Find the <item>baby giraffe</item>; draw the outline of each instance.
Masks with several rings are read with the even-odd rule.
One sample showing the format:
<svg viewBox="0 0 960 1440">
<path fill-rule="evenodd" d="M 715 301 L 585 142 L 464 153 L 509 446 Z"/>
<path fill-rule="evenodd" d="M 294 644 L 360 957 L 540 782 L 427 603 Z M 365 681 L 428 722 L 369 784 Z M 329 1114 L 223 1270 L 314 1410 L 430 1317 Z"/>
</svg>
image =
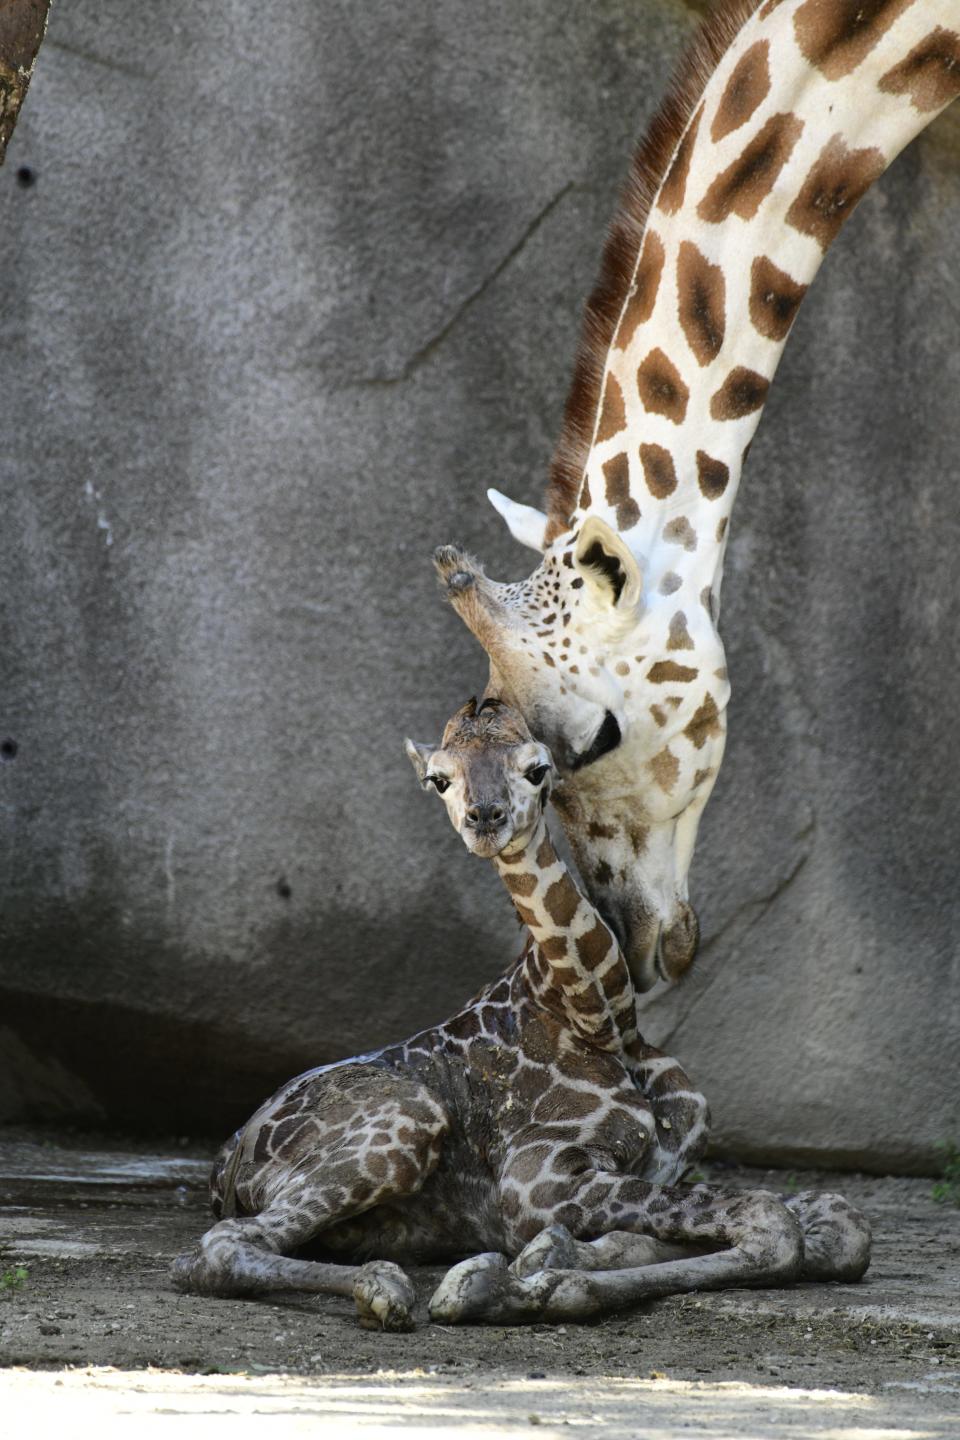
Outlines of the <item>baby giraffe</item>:
<svg viewBox="0 0 960 1440">
<path fill-rule="evenodd" d="M 452 822 L 471 852 L 492 859 L 528 932 L 518 961 L 451 1018 L 397 1045 L 307 1072 L 282 1087 L 223 1148 L 210 1181 L 216 1222 L 193 1251 L 178 1257 L 172 1270 L 177 1287 L 205 1294 L 238 1295 L 283 1289 L 353 1295 L 363 1325 L 410 1329 L 414 1292 L 399 1264 L 458 1260 L 430 1300 L 434 1321 L 514 1323 L 586 1319 L 648 1298 L 689 1290 L 787 1283 L 799 1277 L 858 1279 L 869 1262 L 870 1234 L 865 1219 L 839 1196 L 805 1193 L 782 1201 L 767 1191 L 739 1192 L 677 1183 L 707 1141 L 707 1107 L 677 1063 L 642 1042 L 630 976 L 614 935 L 580 891 L 549 839 L 544 813 L 554 774 L 550 752 L 532 737 L 519 713 L 497 700 L 467 703 L 448 723 L 440 746 L 405 745 L 422 784 L 441 794 Z M 302 1258 L 307 1245 L 324 1260 Z"/>
</svg>

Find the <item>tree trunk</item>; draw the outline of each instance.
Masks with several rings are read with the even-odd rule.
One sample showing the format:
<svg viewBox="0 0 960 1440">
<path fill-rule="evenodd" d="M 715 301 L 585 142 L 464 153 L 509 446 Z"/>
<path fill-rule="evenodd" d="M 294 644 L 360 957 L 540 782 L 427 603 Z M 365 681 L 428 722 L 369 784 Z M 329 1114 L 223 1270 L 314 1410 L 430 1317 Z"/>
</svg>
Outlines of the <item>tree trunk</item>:
<svg viewBox="0 0 960 1440">
<path fill-rule="evenodd" d="M 45 33 L 51 0 L 0 0 L 0 165 L 2 163 L 32 76 L 35 60 Z"/>
</svg>

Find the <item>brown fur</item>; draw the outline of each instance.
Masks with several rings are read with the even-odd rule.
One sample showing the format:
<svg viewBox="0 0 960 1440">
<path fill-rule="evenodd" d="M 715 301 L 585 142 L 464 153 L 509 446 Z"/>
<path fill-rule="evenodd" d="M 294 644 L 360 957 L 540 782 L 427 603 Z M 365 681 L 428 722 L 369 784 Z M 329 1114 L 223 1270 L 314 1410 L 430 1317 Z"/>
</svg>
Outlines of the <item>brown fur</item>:
<svg viewBox="0 0 960 1440">
<path fill-rule="evenodd" d="M 723 0 L 701 28 L 677 68 L 667 95 L 636 151 L 602 257 L 599 280 L 587 302 L 573 380 L 568 395 L 560 438 L 553 459 L 546 498 L 548 542 L 566 529 L 577 502 L 596 423 L 604 366 L 630 284 L 653 204 L 710 77 L 733 40 L 758 7 L 758 0 Z"/>
<path fill-rule="evenodd" d="M 530 733 L 518 711 L 494 698 L 487 698 L 478 706 L 476 698 L 472 697 L 446 724 L 441 743 L 443 748 L 473 744 L 515 745 L 530 739 Z"/>
<path fill-rule="evenodd" d="M 914 106 L 921 112 L 936 110 L 947 103 L 960 92 L 960 34 L 937 27 L 926 39 L 919 44 L 897 65 L 887 72 L 879 83 L 879 90 L 894 94 L 908 94 Z"/>
</svg>

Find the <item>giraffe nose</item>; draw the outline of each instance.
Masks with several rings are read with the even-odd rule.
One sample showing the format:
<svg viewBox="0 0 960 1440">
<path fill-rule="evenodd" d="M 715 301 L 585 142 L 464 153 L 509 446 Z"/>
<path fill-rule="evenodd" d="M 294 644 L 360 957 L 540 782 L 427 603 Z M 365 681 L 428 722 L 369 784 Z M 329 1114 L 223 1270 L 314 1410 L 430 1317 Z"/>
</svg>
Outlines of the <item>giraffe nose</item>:
<svg viewBox="0 0 960 1440">
<path fill-rule="evenodd" d="M 488 802 L 474 805 L 466 809 L 466 819 L 468 824 L 473 827 L 488 826 L 492 827 L 502 825 L 506 818 L 506 811 L 502 805 Z"/>
</svg>

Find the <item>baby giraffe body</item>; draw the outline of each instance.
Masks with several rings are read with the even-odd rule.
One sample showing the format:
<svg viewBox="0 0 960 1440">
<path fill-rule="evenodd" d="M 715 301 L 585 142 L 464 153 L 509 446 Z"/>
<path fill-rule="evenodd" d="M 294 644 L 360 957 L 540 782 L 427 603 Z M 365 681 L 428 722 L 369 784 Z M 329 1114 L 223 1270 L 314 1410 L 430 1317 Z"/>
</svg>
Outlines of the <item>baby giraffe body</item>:
<svg viewBox="0 0 960 1440">
<path fill-rule="evenodd" d="M 458 1260 L 430 1302 L 435 1320 L 516 1322 L 583 1318 L 648 1297 L 692 1289 L 783 1283 L 803 1274 L 858 1279 L 869 1261 L 869 1229 L 839 1196 L 797 1196 L 784 1203 L 766 1192 L 740 1193 L 678 1182 L 707 1140 L 707 1107 L 676 1061 L 645 1045 L 637 1030 L 634 986 L 615 937 L 577 886 L 550 841 L 543 814 L 554 773 L 549 750 L 533 739 L 519 713 L 494 700 L 466 705 L 448 724 L 440 747 L 407 745 L 423 786 L 436 788 L 469 849 L 493 860 L 528 931 L 519 960 L 450 1019 L 394 1046 L 305 1073 L 281 1088 L 223 1148 L 211 1179 L 216 1225 L 173 1266 L 177 1286 L 204 1293 L 231 1295 L 285 1289 L 354 1295 L 364 1324 L 409 1328 L 413 1290 L 399 1264 Z M 302 1258 L 308 1244 L 325 1259 Z"/>
</svg>

